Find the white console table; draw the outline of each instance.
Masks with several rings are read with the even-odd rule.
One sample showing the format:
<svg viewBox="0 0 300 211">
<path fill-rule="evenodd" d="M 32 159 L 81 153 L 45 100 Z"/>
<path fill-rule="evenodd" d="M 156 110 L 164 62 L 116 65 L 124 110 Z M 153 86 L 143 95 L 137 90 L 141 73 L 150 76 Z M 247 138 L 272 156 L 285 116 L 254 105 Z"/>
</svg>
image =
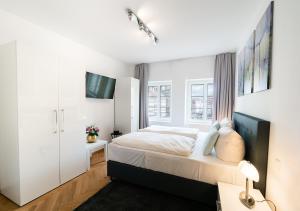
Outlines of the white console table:
<svg viewBox="0 0 300 211">
<path fill-rule="evenodd" d="M 107 154 L 108 142 L 104 140 L 97 140 L 96 142 L 92 143 L 86 143 L 86 154 L 87 166 L 87 170 L 91 169 L 90 168 L 90 159 L 93 153 L 98 151 L 102 149 L 104 149 L 105 162 L 106 160 L 107 162 Z"/>
</svg>

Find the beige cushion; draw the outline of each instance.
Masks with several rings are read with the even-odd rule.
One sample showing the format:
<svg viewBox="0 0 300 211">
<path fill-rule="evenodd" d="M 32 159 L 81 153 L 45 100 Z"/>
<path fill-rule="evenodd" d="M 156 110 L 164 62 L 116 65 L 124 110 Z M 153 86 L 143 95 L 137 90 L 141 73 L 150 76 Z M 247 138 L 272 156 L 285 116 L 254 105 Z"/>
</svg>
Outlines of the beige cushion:
<svg viewBox="0 0 300 211">
<path fill-rule="evenodd" d="M 216 154 L 218 158 L 224 161 L 231 162 L 235 162 L 235 163 L 239 162 L 244 159 L 245 151 L 244 141 L 240 135 L 230 127 L 223 127 L 218 131 L 220 135 L 215 146 L 215 148 Z"/>
</svg>

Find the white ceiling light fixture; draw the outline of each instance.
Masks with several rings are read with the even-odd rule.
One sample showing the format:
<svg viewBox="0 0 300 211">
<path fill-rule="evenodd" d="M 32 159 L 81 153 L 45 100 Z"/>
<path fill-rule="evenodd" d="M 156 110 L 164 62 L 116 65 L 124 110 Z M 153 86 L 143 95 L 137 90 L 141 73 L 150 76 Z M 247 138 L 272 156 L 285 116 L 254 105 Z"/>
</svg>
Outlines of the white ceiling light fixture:
<svg viewBox="0 0 300 211">
<path fill-rule="evenodd" d="M 127 9 L 128 16 L 129 20 L 133 22 L 138 25 L 139 29 L 140 30 L 145 32 L 153 42 L 156 45 L 158 42 L 158 38 L 156 36 L 144 23 L 131 9 Z"/>
</svg>

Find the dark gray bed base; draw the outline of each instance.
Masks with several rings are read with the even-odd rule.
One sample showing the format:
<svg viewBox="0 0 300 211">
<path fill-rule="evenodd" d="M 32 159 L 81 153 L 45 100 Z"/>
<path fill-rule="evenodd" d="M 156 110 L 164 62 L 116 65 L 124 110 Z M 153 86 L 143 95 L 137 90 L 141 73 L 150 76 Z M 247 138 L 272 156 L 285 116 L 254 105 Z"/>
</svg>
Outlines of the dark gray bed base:
<svg viewBox="0 0 300 211">
<path fill-rule="evenodd" d="M 142 168 L 110 160 L 107 163 L 107 174 L 113 178 L 115 178 L 132 183 L 153 189 L 166 192 L 172 194 L 194 200 L 206 204 L 210 206 L 215 206 L 217 197 L 217 186 L 198 181 L 193 180 L 164 173 Z"/>
<path fill-rule="evenodd" d="M 132 166 L 130 165 L 113 161 L 108 161 L 108 176 L 109 176 L 147 187 L 195 200 L 210 205 L 214 205 L 217 198 L 217 186 L 198 181 L 188 179 L 151 170 Z M 245 159 L 250 161 L 258 170 L 260 175 L 260 180 L 258 183 L 254 183 L 254 187 L 258 189 L 265 195 L 267 170 L 268 154 L 269 138 L 270 122 L 240 113 L 234 112 L 233 117 L 234 129 L 242 136 L 245 141 L 245 148 L 246 152 Z"/>
</svg>

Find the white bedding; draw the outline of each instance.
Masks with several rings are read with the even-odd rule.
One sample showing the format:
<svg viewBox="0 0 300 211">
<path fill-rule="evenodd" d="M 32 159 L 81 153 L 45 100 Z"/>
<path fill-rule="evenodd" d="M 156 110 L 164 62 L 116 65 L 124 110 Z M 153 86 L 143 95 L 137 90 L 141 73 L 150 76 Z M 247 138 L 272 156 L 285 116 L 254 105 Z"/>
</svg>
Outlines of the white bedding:
<svg viewBox="0 0 300 211">
<path fill-rule="evenodd" d="M 238 168 L 238 164 L 225 162 L 220 160 L 216 157 L 214 152 L 209 156 L 204 156 L 202 153 L 203 142 L 201 141 L 206 134 L 206 133 L 199 132 L 199 137 L 195 144 L 192 154 L 188 156 L 180 156 L 146 150 L 122 146 L 115 143 L 109 144 L 108 155 L 109 160 L 115 161 L 131 165 L 165 173 L 212 184 L 217 184 L 217 181 L 240 185 L 244 183 L 244 178 L 241 174 Z"/>
<path fill-rule="evenodd" d="M 199 129 L 195 128 L 174 127 L 163 126 L 153 125 L 152 125 L 152 126 L 142 129 L 138 130 L 141 132 L 152 132 L 164 134 L 168 134 L 179 135 L 189 137 L 195 139 L 197 139 L 198 132 L 200 131 Z"/>
<path fill-rule="evenodd" d="M 114 139 L 113 138 L 113 143 L 121 146 L 146 150 L 158 152 L 175 155 L 185 156 L 189 156 L 193 151 L 195 140 L 191 138 L 183 136 L 177 135 L 162 134 L 158 133 L 146 132 L 135 132 L 133 133 L 127 134 Z"/>
</svg>

